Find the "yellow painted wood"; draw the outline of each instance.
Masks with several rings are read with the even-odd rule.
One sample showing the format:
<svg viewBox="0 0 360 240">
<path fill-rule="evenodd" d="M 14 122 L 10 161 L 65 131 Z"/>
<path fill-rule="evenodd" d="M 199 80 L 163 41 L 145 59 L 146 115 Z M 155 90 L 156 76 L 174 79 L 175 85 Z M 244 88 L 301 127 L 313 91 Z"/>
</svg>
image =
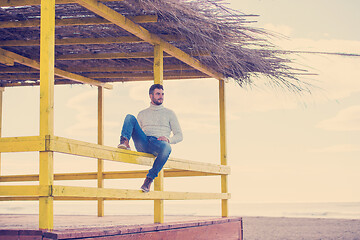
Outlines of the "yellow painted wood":
<svg viewBox="0 0 360 240">
<path fill-rule="evenodd" d="M 221 156 L 220 157 L 222 166 L 223 165 L 227 165 L 227 161 L 226 140 L 226 129 L 225 100 L 225 82 L 223 81 L 219 81 L 219 96 L 220 128 L 220 147 L 221 151 L 220 152 Z M 223 193 L 227 193 L 228 191 L 228 177 L 227 175 L 223 175 L 222 177 L 221 175 L 221 192 Z M 228 200 L 223 198 L 222 203 L 222 216 L 227 218 L 228 214 Z"/>
<path fill-rule="evenodd" d="M 0 56 L 0 63 L 8 66 L 14 66 L 14 60 L 8 57 L 1 55 Z"/>
<path fill-rule="evenodd" d="M 49 148 L 51 151 L 71 154 L 88 157 L 96 158 L 100 158 L 106 160 L 130 163 L 135 164 L 139 164 L 147 166 L 152 166 L 154 159 L 153 155 L 144 153 L 126 150 L 119 149 L 114 147 L 103 146 L 96 144 L 75 140 L 59 137 L 55 137 L 49 141 Z M 208 173 L 225 174 L 230 174 L 230 167 L 207 163 L 186 160 L 170 158 L 165 165 L 165 168 L 169 168 L 196 171 Z"/>
<path fill-rule="evenodd" d="M 119 179 L 140 178 L 145 178 L 148 171 L 146 170 L 137 170 L 135 171 L 109 171 L 103 172 L 103 179 Z M 97 180 L 98 172 L 83 172 L 81 173 L 60 173 L 54 174 L 54 181 L 61 180 Z M 207 176 L 216 176 L 219 174 L 197 172 L 195 171 L 187 171 L 175 169 L 164 169 L 164 177 L 184 177 Z M 39 174 L 31 174 L 29 175 L 4 175 L 0 176 L 0 182 L 20 182 L 35 181 L 39 181 Z"/>
<path fill-rule="evenodd" d="M 159 84 L 163 85 L 164 73 L 163 60 L 164 56 L 162 46 L 160 45 L 155 45 L 154 48 L 154 61 L 153 68 L 154 76 L 153 74 L 154 80 L 154 84 Z"/>
<path fill-rule="evenodd" d="M 121 73 L 85 73 L 86 77 L 89 77 L 94 79 L 99 78 L 117 78 L 132 79 L 135 81 L 153 80 L 154 78 L 154 74 L 148 73 L 123 73 L 119 72 Z M 195 72 L 191 71 L 193 72 L 166 72 L 162 75 L 163 79 L 170 79 L 168 80 L 174 79 L 197 78 L 208 78 L 208 76 L 200 72 Z M 38 76 L 30 75 L 11 75 L 9 76 L 0 76 L 1 81 L 2 80 L 38 80 L 39 78 Z M 54 78 L 58 80 L 62 78 L 58 77 Z"/>
<path fill-rule="evenodd" d="M 0 138 L 1 140 L 2 132 L 2 113 L 3 111 L 2 112 L 3 104 L 3 93 L 5 89 L 6 88 L 0 87 Z M 0 178 L 1 176 L 2 163 L 1 160 L 1 149 L 0 151 Z"/>
<path fill-rule="evenodd" d="M 77 38 L 59 39 L 55 39 L 55 45 L 68 45 L 89 44 L 100 44 L 123 43 L 136 43 L 143 42 L 145 41 L 135 36 L 122 36 L 120 37 L 95 38 Z M 37 46 L 41 43 L 40 42 L 39 40 L 9 40 L 5 41 L 0 41 L 0 46 Z M 159 35 L 160 37 L 166 41 L 182 41 L 187 40 L 183 37 L 175 35 L 174 35 L 163 34 L 165 35 Z"/>
<path fill-rule="evenodd" d="M 40 5 L 41 0 L 0 0 L 0 7 L 14 7 L 32 5 Z M 63 4 L 76 3 L 76 0 L 56 0 L 56 4 Z M 101 0 L 102 2 L 119 1 L 124 1 L 122 0 Z"/>
<path fill-rule="evenodd" d="M 164 221 L 164 200 L 154 200 L 154 223 L 163 223 Z M 155 178 L 154 183 L 154 191 L 158 191 L 163 192 L 164 190 L 164 170 L 161 170 L 159 173 L 157 178 Z"/>
<path fill-rule="evenodd" d="M 40 48 L 40 136 L 45 136 L 45 141 L 54 135 L 54 74 L 55 52 L 55 0 L 41 0 L 41 13 Z M 53 186 L 53 152 L 49 151 L 44 152 L 39 152 L 40 163 L 39 164 L 39 186 Z M 53 229 L 53 197 L 49 195 L 47 196 L 43 196 L 39 198 L 39 229 Z"/>
<path fill-rule="evenodd" d="M 55 21 L 56 26 L 65 26 L 86 25 L 100 25 L 114 24 L 102 18 L 98 18 L 94 17 L 96 18 L 83 18 L 61 19 L 56 19 L 56 23 Z M 25 21 L 18 21 L 0 22 L 0 29 L 3 28 L 14 28 L 35 27 L 39 27 L 40 25 L 40 20 L 34 19 L 29 19 Z M 142 15 L 138 16 L 133 16 L 128 18 L 137 23 L 150 23 L 157 22 L 158 18 L 157 15 Z"/>
<path fill-rule="evenodd" d="M 79 197 L 106 198 L 110 198 L 122 200 L 122 199 L 141 200 L 153 200 L 157 199 L 168 200 L 191 200 L 214 199 L 229 199 L 231 194 L 227 193 L 205 193 L 183 192 L 171 192 L 151 191 L 148 193 L 144 193 L 140 190 L 118 189 L 100 188 L 82 187 L 60 186 L 53 186 L 53 197 Z"/>
<path fill-rule="evenodd" d="M 140 66 L 134 65 L 136 66 L 125 66 L 121 68 L 109 67 L 105 67 L 99 68 L 95 67 L 89 68 L 90 67 L 76 68 L 67 68 L 66 71 L 73 72 L 104 72 L 102 73 L 111 72 L 127 72 L 131 71 L 132 72 L 153 71 L 153 66 Z M 182 64 L 179 64 L 175 65 L 164 65 L 164 71 L 177 71 L 194 70 L 193 68 L 187 65 Z M 0 70 L 1 73 L 11 73 L 11 68 L 5 68 L 7 69 Z M 14 71 L 12 73 L 19 73 L 22 71 Z"/>
<path fill-rule="evenodd" d="M 46 196 L 50 194 L 51 190 L 50 186 L 29 185 L 25 186 L 16 185 L 14 186 L 0 186 L 0 196 L 24 196 L 22 197 L 31 196 Z"/>
<path fill-rule="evenodd" d="M 54 67 L 54 71 L 56 75 L 64 78 L 69 79 L 74 81 L 88 84 L 96 86 L 103 86 L 103 87 L 108 89 L 112 89 L 113 87 L 111 84 L 105 83 L 91 79 L 72 73 L 67 72 L 63 70 Z M 6 50 L 0 48 L 0 55 L 6 56 L 11 58 L 15 60 L 14 61 L 26 66 L 28 66 L 36 69 L 40 69 L 40 64 L 36 61 L 22 56 Z"/>
<path fill-rule="evenodd" d="M 164 80 L 183 80 L 187 79 L 192 80 L 209 78 L 208 76 L 196 74 L 186 74 L 170 76 L 166 76 L 166 74 L 165 73 Z M 138 77 L 132 78 L 134 77 L 122 78 L 116 78 L 115 81 L 118 82 L 134 82 L 145 81 L 149 81 L 153 79 L 153 75 L 152 77 Z M 32 86 L 36 86 L 40 85 L 36 82 L 35 83 L 25 82 L 17 82 L 15 83 L 8 83 L 2 84 L 2 86 L 7 87 Z M 67 80 L 59 81 L 58 79 L 55 84 L 56 85 L 68 85 L 79 84 L 80 82 L 75 83 L 71 81 Z M 112 89 L 112 85 L 108 84 L 110 85 Z"/>
<path fill-rule="evenodd" d="M 45 137 L 37 136 L 31 136 L 27 137 L 12 137 L 0 138 L 0 152 L 19 152 L 38 151 L 44 151 L 45 149 Z"/>
<path fill-rule="evenodd" d="M 135 23 L 112 9 L 101 3 L 96 0 L 77 0 L 79 4 L 92 11 L 102 17 L 110 21 L 136 36 L 154 45 L 161 45 L 166 53 L 173 56 L 187 64 L 208 75 L 211 77 L 221 80 L 224 79 L 223 74 L 219 73 L 203 64 L 198 60 L 192 57 L 188 54 L 178 48 L 163 40 L 155 34 L 150 33 L 147 29 Z"/>
<path fill-rule="evenodd" d="M 183 77 L 190 77 L 194 78 L 201 77 L 208 77 L 208 76 L 200 72 L 179 72 L 181 73 L 175 72 L 177 73 L 171 72 L 166 72 L 162 74 L 159 73 L 157 74 L 162 76 L 155 76 L 155 71 L 154 74 L 148 73 L 89 73 L 85 75 L 91 78 L 123 78 L 144 79 L 151 80 L 155 78 L 153 77 L 159 78 L 166 79 L 174 77 L 178 78 Z M 157 81 L 155 82 L 159 82 L 161 81 Z"/>
<path fill-rule="evenodd" d="M 98 142 L 99 146 L 104 144 L 104 90 L 102 87 L 98 87 Z M 97 185 L 99 189 L 104 187 L 103 169 L 104 171 L 104 162 L 102 159 L 98 159 Z M 103 217 L 104 215 L 104 200 L 100 198 L 99 200 L 98 198 L 98 217 Z"/>
</svg>

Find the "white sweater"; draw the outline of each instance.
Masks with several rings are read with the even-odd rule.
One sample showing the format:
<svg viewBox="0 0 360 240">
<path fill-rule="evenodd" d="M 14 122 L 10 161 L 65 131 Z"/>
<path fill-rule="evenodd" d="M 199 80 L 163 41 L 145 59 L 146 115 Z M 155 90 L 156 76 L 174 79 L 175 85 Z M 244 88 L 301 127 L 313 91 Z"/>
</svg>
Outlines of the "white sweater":
<svg viewBox="0 0 360 240">
<path fill-rule="evenodd" d="M 172 110 L 166 108 L 162 105 L 156 105 L 150 104 L 150 107 L 139 112 L 137 119 L 141 128 L 147 136 L 151 136 L 158 137 L 164 136 L 168 138 L 171 144 L 175 144 L 182 141 L 183 137 L 181 128 L 177 118 L 175 114 Z M 174 133 L 172 137 L 170 137 L 170 132 Z"/>
</svg>

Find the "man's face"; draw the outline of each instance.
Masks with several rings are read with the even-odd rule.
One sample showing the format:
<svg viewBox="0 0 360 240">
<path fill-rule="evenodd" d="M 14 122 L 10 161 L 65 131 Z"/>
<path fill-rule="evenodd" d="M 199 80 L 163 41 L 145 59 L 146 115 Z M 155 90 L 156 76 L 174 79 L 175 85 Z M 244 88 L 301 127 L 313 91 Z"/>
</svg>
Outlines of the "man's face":
<svg viewBox="0 0 360 240">
<path fill-rule="evenodd" d="M 151 100 L 152 104 L 157 105 L 161 105 L 163 102 L 164 97 L 164 93 L 162 89 L 155 89 L 153 93 L 149 95 Z"/>
</svg>

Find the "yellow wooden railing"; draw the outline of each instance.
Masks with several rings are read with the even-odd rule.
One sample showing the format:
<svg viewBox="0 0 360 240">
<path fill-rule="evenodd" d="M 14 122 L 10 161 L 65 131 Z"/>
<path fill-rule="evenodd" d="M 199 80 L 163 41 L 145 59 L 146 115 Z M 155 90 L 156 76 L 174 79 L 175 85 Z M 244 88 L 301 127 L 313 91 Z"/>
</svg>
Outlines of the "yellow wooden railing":
<svg viewBox="0 0 360 240">
<path fill-rule="evenodd" d="M 53 200 L 98 200 L 98 216 L 104 216 L 104 200 L 154 200 L 154 223 L 160 223 L 164 222 L 164 200 L 220 199 L 222 203 L 222 217 L 228 217 L 228 200 L 231 196 L 228 192 L 228 177 L 231 168 L 227 165 L 226 154 L 225 117 L 225 83 L 221 75 L 208 68 L 198 61 L 145 29 L 102 4 L 94 0 L 62 0 L 58 2 L 77 2 L 93 11 L 97 14 L 129 31 L 141 39 L 154 45 L 154 83 L 163 84 L 163 55 L 164 51 L 204 73 L 219 80 L 220 136 L 221 161 L 219 165 L 207 163 L 170 158 L 154 182 L 154 190 L 144 194 L 141 190 L 104 188 L 104 179 L 142 178 L 146 177 L 146 171 L 112 171 L 104 172 L 103 161 L 114 161 L 149 166 L 153 166 L 154 156 L 149 154 L 119 149 L 103 145 L 104 141 L 104 112 L 103 108 L 104 100 L 104 88 L 111 89 L 112 85 L 54 68 L 55 0 L 41 0 L 40 63 L 0 48 L 0 56 L 15 62 L 40 70 L 40 131 L 39 136 L 18 137 L 1 137 L 1 129 L 3 88 L 0 88 L 0 171 L 1 169 L 1 152 L 39 152 L 39 174 L 33 175 L 17 175 L 5 176 L 0 174 L 0 182 L 17 182 L 38 181 L 37 185 L 0 185 L 0 201 L 39 200 L 39 229 L 53 229 Z M 98 140 L 97 144 L 60 137 L 54 135 L 54 75 L 80 82 L 98 86 Z M 221 193 L 171 192 L 164 190 L 164 177 L 205 176 L 217 176 L 221 176 Z M 98 161 L 98 172 L 54 174 L 54 153 L 62 153 L 92 158 Z M 97 187 L 84 187 L 55 185 L 53 180 L 89 180 L 92 179 L 97 180 Z M 40 0 L 34 0 L 33 3 L 40 3 Z M 13 1 L 7 1 L 8 5 Z"/>
</svg>

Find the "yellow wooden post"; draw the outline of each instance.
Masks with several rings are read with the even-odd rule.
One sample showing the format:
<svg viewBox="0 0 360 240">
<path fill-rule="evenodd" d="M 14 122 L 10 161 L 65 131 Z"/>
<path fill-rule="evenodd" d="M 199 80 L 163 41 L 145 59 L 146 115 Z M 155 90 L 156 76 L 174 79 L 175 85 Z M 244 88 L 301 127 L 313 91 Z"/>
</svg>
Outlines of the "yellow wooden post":
<svg viewBox="0 0 360 240">
<path fill-rule="evenodd" d="M 163 50 L 161 45 L 155 45 L 154 48 L 154 83 L 163 85 Z M 157 223 L 163 223 L 164 221 L 164 200 L 154 200 L 154 222 Z M 162 169 L 161 171 L 156 179 L 155 178 L 154 185 L 154 190 L 157 191 L 163 191 L 164 189 L 164 172 Z"/>
<path fill-rule="evenodd" d="M 164 221 L 164 200 L 154 200 L 154 223 L 163 223 Z M 154 190 L 157 191 L 164 191 L 164 170 L 161 170 L 157 178 L 155 179 L 154 184 Z"/>
<path fill-rule="evenodd" d="M 221 158 L 220 156 L 221 161 L 221 165 L 227 165 L 227 161 L 226 142 L 226 128 L 225 103 L 225 83 L 222 79 L 219 82 L 219 101 L 220 123 L 220 146 L 221 152 L 220 150 Z M 222 175 L 221 178 L 221 192 L 223 193 L 227 193 L 228 191 L 228 175 Z M 228 200 L 226 199 L 222 199 L 222 217 L 227 217 L 228 215 Z"/>
<path fill-rule="evenodd" d="M 1 87 L 0 88 L 0 139 L 2 135 L 1 136 L 2 132 L 2 113 L 3 97 L 3 93 L 5 88 Z M 0 153 L 0 176 L 1 174 L 1 151 Z"/>
<path fill-rule="evenodd" d="M 40 136 L 44 136 L 48 139 L 54 137 L 54 58 L 55 30 L 55 0 L 41 0 L 41 19 L 40 42 Z M 48 195 L 39 198 L 39 229 L 53 229 L 53 197 L 51 191 L 49 191 Z M 39 153 L 40 161 L 39 186 L 53 186 L 53 151 L 44 151 Z"/>
<path fill-rule="evenodd" d="M 153 66 L 154 72 L 154 83 L 163 85 L 163 49 L 161 45 L 155 45 L 154 48 L 154 68 Z"/>
<path fill-rule="evenodd" d="M 102 87 L 98 87 L 98 142 L 99 146 L 104 144 L 104 88 Z M 104 183 L 103 174 L 104 166 L 104 162 L 103 160 L 99 158 L 98 160 L 98 164 L 97 181 L 98 188 L 103 188 Z M 98 217 L 103 217 L 104 215 L 104 202 L 103 198 L 99 198 L 101 199 L 98 199 Z"/>
</svg>

